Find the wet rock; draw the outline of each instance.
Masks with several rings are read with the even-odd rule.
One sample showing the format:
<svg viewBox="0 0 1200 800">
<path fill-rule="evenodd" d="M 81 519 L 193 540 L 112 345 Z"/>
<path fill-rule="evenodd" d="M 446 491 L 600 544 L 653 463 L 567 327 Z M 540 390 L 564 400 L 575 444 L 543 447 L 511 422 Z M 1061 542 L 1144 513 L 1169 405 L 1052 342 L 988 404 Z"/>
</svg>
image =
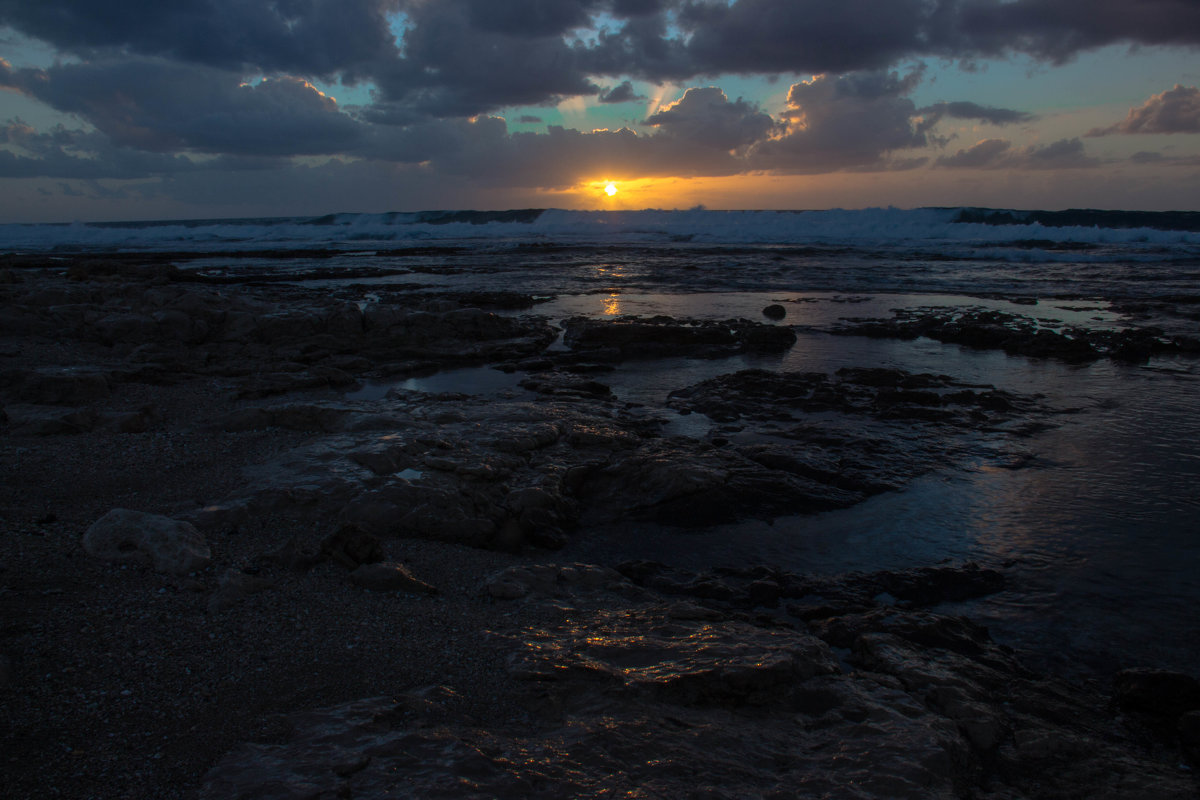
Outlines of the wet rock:
<svg viewBox="0 0 1200 800">
<path fill-rule="evenodd" d="M 1005 583 L 1004 575 L 996 570 L 982 568 L 976 564 L 969 562 L 959 567 L 924 567 L 907 570 L 878 572 L 874 577 L 882 589 L 910 606 L 926 606 L 944 602 L 954 602 L 986 596 L 1003 590 Z"/>
<path fill-rule="evenodd" d="M 381 562 L 375 563 L 365 563 L 353 570 L 349 576 L 350 582 L 360 587 L 376 591 L 401 591 L 419 594 L 437 594 L 435 587 L 415 577 L 406 565 L 395 562 Z"/>
<path fill-rule="evenodd" d="M 1121 732 L 1094 697 L 1030 672 L 967 620 L 889 606 L 854 615 L 839 604 L 879 587 L 880 576 L 790 576 L 768 567 L 714 570 L 705 577 L 748 596 L 770 583 L 783 595 L 827 590 L 842 627 L 819 626 L 812 632 L 792 628 L 773 616 L 717 607 L 709 600 L 663 602 L 655 589 L 635 590 L 611 570 L 583 564 L 520 565 L 493 575 L 482 590 L 495 599 L 525 598 L 504 615 L 513 622 L 487 640 L 508 654 L 504 693 L 528 712 L 517 724 L 495 719 L 485 728 L 455 713 L 454 694 L 437 688 L 401 695 L 393 701 L 366 700 L 292 716 L 289 734 L 268 745 L 240 745 L 207 774 L 201 797 L 264 796 L 281 791 L 366 796 L 437 796 L 446 786 L 461 794 L 461 777 L 469 774 L 472 790 L 490 797 L 602 796 L 635 790 L 660 797 L 690 797 L 710 786 L 714 796 L 745 797 L 844 796 L 849 785 L 860 799 L 1142 797 L 1150 786 L 1155 797 L 1181 800 L 1195 796 L 1194 780 L 1173 760 L 1157 759 Z M 641 561 L 622 570 L 648 586 L 655 578 L 684 579 L 680 571 Z"/>
<path fill-rule="evenodd" d="M 734 450 L 718 449 L 694 440 L 675 439 L 667 441 L 650 441 L 635 450 L 618 452 L 606 466 L 589 474 L 578 492 L 594 516 L 616 511 L 636 517 L 652 519 L 663 524 L 680 527 L 704 526 L 751 517 L 769 517 L 795 513 L 807 513 L 851 506 L 864 496 L 802 476 L 767 468 Z"/>
<path fill-rule="evenodd" d="M 1182 748 L 1186 757 L 1195 765 L 1200 764 L 1200 711 L 1194 710 L 1185 713 L 1180 716 L 1177 725 L 1177 730 Z"/>
<path fill-rule="evenodd" d="M 430 486 L 417 486 L 406 482 L 363 493 L 347 504 L 343 511 L 343 520 L 369 533 L 379 536 L 392 536 L 425 538 L 486 547 L 495 531 L 495 524 L 491 519 L 479 516 L 475 504 L 470 498 L 448 490 Z"/>
<path fill-rule="evenodd" d="M 211 561 L 211 553 L 204 538 L 195 527 L 190 524 L 158 515 L 124 509 L 114 509 L 90 526 L 83 536 L 83 548 L 91 555 L 107 561 L 147 563 L 160 572 L 181 575 L 201 569 Z"/>
<path fill-rule="evenodd" d="M 790 600 L 788 610 L 791 615 L 808 620 L 822 636 L 839 647 L 850 647 L 859 634 L 871 631 L 889 631 L 918 642 L 971 653 L 979 652 L 981 645 L 990 641 L 986 629 L 957 617 L 895 612 L 899 608 L 909 609 L 984 596 L 1004 589 L 1004 574 L 971 563 L 823 577 L 797 575 L 773 567 L 723 568 L 697 572 L 649 561 L 630 561 L 619 564 L 616 569 L 636 584 L 666 595 L 685 595 L 734 607 L 747 608 Z M 899 597 L 888 594 L 890 588 L 899 592 Z"/>
<path fill-rule="evenodd" d="M 578 353 L 590 354 L 597 360 L 678 356 L 713 358 L 744 352 L 783 352 L 795 344 L 796 336 L 790 328 L 756 323 L 741 319 L 723 321 L 683 320 L 660 316 L 651 318 L 623 317 L 613 320 L 596 320 L 580 317 L 563 321 L 563 343 Z"/>
<path fill-rule="evenodd" d="M 301 544 L 298 537 L 292 536 L 275 549 L 258 556 L 257 561 L 261 563 L 275 564 L 294 571 L 304 571 L 324 561 L 326 557 L 320 551 L 306 550 Z"/>
<path fill-rule="evenodd" d="M 575 449 L 601 448 L 606 449 L 630 449 L 638 446 L 641 442 L 641 437 L 635 432 L 616 425 L 606 424 L 599 420 L 580 420 L 572 423 L 565 437 L 568 443 Z"/>
<path fill-rule="evenodd" d="M 443 704 L 414 693 L 398 698 L 373 698 L 295 715 L 290 720 L 291 735 L 281 744 L 243 744 L 223 758 L 206 776 L 198 796 L 204 800 L 235 797 L 272 797 L 285 798 L 347 795 L 384 796 L 402 788 L 425 796 L 441 787 L 460 785 L 463 774 L 472 774 L 472 785 L 497 797 L 515 797 L 517 791 L 533 788 L 528 781 L 517 780 L 451 732 L 428 727 L 427 721 L 441 715 L 445 723 L 459 721 Z M 453 699 L 451 690 L 426 691 L 426 697 Z"/>
<path fill-rule="evenodd" d="M 631 612 L 607 613 L 601 610 L 589 616 L 586 625 L 526 630 L 522 632 L 524 649 L 512 662 L 509 670 L 524 680 L 569 680 L 580 676 L 612 683 L 682 705 L 758 705 L 783 703 L 794 684 L 815 676 L 839 673 L 838 664 L 826 645 L 815 637 L 792 631 L 770 631 L 735 621 L 682 620 L 662 607 Z"/>
<path fill-rule="evenodd" d="M 64 368 L 44 368 L 25 373 L 23 377 L 15 380 L 16 389 L 14 399 L 20 402 L 50 405 L 78 405 L 108 397 L 112 390 L 113 379 L 110 372 L 81 367 Z"/>
<path fill-rule="evenodd" d="M 546 597 L 559 597 L 568 596 L 581 592 L 610 591 L 626 591 L 630 586 L 617 570 L 594 565 L 575 563 L 565 565 L 551 564 L 529 565 L 510 567 L 489 577 L 483 587 L 483 593 L 496 599 L 517 599 L 532 595 Z"/>
<path fill-rule="evenodd" d="M 156 340 L 158 333 L 158 326 L 153 317 L 147 314 L 128 312 L 116 312 L 105 315 L 90 325 L 91 332 L 96 341 L 108 345 L 120 343 L 137 343 Z"/>
<path fill-rule="evenodd" d="M 1120 671 L 1114 678 L 1113 691 L 1114 700 L 1122 710 L 1144 714 L 1172 722 L 1183 714 L 1200 709 L 1200 681 L 1186 674 L 1156 669 L 1137 668 Z"/>
<path fill-rule="evenodd" d="M 502 452 L 519 454 L 546 448 L 558 442 L 563 433 L 559 425 L 547 422 L 530 425 L 514 425 L 506 426 L 503 432 L 491 439 L 489 445 Z"/>
<path fill-rule="evenodd" d="M 949 311 L 942 309 L 903 309 L 894 311 L 894 319 L 848 319 L 831 329 L 832 334 L 861 335 L 876 338 L 912 339 L 922 336 L 946 343 L 958 344 L 977 349 L 998 349 L 1012 355 L 1061 360 L 1070 363 L 1086 363 L 1106 356 L 1120 362 L 1144 363 L 1155 354 L 1193 352 L 1185 337 L 1169 337 L 1157 328 L 1127 329 L 1117 332 L 1071 328 L 1060 330 L 1041 327 L 1037 320 L 994 310 L 975 309 Z"/>
<path fill-rule="evenodd" d="M 323 556 L 335 561 L 352 570 L 361 566 L 382 561 L 385 557 L 381 541 L 378 537 L 364 531 L 353 525 L 342 525 L 337 531 L 322 542 L 319 553 Z"/>
<path fill-rule="evenodd" d="M 423 312 L 386 304 L 368 306 L 364 314 L 364 327 L 372 348 L 385 347 L 391 358 L 428 358 L 458 360 L 501 360 L 538 353 L 554 340 L 556 334 L 545 321 L 501 316 L 476 308 L 461 308 L 438 313 Z"/>
<path fill-rule="evenodd" d="M 776 320 L 783 320 L 786 316 L 786 308 L 779 304 L 771 304 L 763 308 L 762 314 L 769 319 Z"/>
<path fill-rule="evenodd" d="M 613 397 L 610 387 L 600 382 L 576 375 L 557 373 L 544 373 L 521 380 L 519 386 L 542 395 L 561 397 L 572 397 L 588 399 Z"/>
<path fill-rule="evenodd" d="M 147 431 L 154 425 L 158 418 L 156 411 L 153 406 L 145 406 L 136 411 L 123 413 L 116 416 L 115 423 L 119 430 L 126 433 L 141 433 Z"/>
<path fill-rule="evenodd" d="M 833 646 L 852 648 L 861 636 L 868 634 L 885 633 L 921 647 L 934 648 L 973 657 L 984 653 L 992 643 L 987 629 L 965 618 L 918 612 L 898 613 L 894 610 L 877 608 L 859 613 L 846 613 L 812 621 L 811 630 Z"/>
<path fill-rule="evenodd" d="M 93 408 L 82 408 L 64 413 L 61 409 L 27 406 L 12 408 L 11 420 L 18 432 L 38 436 L 76 435 L 92 431 L 104 423 L 104 417 Z"/>
</svg>

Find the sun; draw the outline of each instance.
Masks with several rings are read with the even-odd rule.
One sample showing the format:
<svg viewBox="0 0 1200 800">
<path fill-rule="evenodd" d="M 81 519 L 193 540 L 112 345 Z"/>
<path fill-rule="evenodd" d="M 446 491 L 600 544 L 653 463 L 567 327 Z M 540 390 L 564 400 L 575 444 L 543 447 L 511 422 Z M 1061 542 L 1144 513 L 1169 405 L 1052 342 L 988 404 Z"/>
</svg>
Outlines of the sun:
<svg viewBox="0 0 1200 800">
<path fill-rule="evenodd" d="M 604 188 L 604 192 L 610 197 L 617 195 L 618 190 L 615 184 L 609 181 Z"/>
</svg>

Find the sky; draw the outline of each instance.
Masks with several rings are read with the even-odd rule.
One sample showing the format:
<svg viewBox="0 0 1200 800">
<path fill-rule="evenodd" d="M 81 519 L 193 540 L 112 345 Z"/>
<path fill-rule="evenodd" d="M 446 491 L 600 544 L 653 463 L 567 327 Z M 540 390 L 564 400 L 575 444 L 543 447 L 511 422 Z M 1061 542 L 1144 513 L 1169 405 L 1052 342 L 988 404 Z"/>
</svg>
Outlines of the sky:
<svg viewBox="0 0 1200 800">
<path fill-rule="evenodd" d="M 1200 210 L 1200 0 L 171 0 L 0 0 L 0 222 L 211 218 L 472 208 L 833 208 L 952 206 Z"/>
</svg>

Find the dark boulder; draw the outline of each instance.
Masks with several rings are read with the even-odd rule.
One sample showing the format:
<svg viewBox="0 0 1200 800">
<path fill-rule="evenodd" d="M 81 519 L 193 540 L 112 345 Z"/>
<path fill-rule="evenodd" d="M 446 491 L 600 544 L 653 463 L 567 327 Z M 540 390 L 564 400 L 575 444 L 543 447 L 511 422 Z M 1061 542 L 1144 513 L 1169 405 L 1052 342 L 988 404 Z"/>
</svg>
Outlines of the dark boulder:
<svg viewBox="0 0 1200 800">
<path fill-rule="evenodd" d="M 785 307 L 779 304 L 772 304 L 765 307 L 762 311 L 763 316 L 773 320 L 780 320 L 784 319 L 786 315 L 786 311 Z"/>
</svg>

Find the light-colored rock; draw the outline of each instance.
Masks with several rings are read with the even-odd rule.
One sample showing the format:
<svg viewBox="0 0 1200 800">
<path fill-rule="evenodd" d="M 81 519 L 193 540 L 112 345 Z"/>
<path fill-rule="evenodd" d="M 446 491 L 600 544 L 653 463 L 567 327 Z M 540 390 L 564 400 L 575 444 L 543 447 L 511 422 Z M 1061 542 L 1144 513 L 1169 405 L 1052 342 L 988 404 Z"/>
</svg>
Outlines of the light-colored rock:
<svg viewBox="0 0 1200 800">
<path fill-rule="evenodd" d="M 163 516 L 125 509 L 114 509 L 88 528 L 83 537 L 82 544 L 87 553 L 107 561 L 147 563 L 160 572 L 181 575 L 201 569 L 211 561 L 211 552 L 203 536 L 193 525 Z"/>
</svg>

